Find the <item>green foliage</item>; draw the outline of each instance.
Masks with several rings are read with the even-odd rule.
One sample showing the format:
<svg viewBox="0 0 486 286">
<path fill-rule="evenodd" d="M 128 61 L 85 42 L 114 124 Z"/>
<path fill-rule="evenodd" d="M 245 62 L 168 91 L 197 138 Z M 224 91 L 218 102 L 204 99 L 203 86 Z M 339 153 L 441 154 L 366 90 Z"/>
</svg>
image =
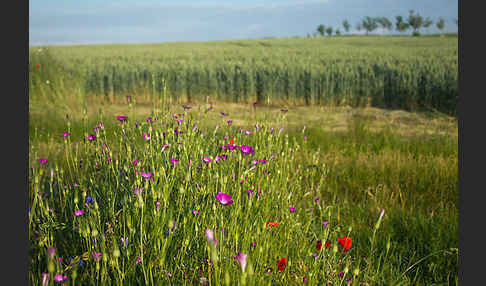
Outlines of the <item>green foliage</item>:
<svg viewBox="0 0 486 286">
<path fill-rule="evenodd" d="M 127 96 L 160 96 L 163 91 L 162 79 L 166 82 L 168 96 L 173 100 L 202 101 L 208 96 L 221 100 L 237 102 L 251 102 L 255 99 L 296 105 L 313 102 L 317 104 L 344 104 L 354 106 L 362 106 L 369 103 L 376 107 L 399 108 L 407 110 L 434 109 L 451 114 L 456 114 L 458 93 L 457 38 L 448 38 L 443 41 L 433 38 L 416 39 L 399 37 L 347 37 L 338 39 L 327 38 L 311 39 L 273 39 L 196 43 L 171 43 L 161 44 L 49 47 L 49 54 L 37 53 L 35 47 L 30 48 L 30 95 L 33 100 L 41 95 L 52 97 L 62 94 L 63 89 L 74 93 L 102 96 L 108 100 Z M 40 61 L 42 66 L 41 70 L 35 70 L 35 65 Z M 299 81 L 304 78 L 308 81 L 304 83 Z"/>
</svg>

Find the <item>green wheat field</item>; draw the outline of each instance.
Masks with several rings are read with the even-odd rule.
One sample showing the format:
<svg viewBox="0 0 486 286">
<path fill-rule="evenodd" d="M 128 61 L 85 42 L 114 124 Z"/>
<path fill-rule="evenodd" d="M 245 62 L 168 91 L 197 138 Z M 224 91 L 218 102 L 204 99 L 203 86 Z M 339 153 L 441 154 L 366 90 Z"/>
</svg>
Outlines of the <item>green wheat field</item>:
<svg viewBox="0 0 486 286">
<path fill-rule="evenodd" d="M 458 38 L 449 34 L 444 37 L 356 36 L 142 44 L 29 47 L 29 281 L 34 285 L 458 285 Z"/>
</svg>

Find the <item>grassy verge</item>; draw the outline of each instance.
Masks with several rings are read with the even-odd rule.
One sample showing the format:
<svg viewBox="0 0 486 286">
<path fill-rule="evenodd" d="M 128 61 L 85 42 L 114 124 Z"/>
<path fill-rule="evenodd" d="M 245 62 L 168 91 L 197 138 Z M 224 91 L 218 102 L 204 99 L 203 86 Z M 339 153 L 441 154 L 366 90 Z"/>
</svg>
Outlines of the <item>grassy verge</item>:
<svg viewBox="0 0 486 286">
<path fill-rule="evenodd" d="M 28 277 L 40 283 L 45 272 L 53 283 L 56 274 L 63 273 L 72 284 L 92 285 L 100 283 L 155 284 L 196 284 L 206 281 L 213 286 L 221 283 L 257 285 L 296 285 L 305 281 L 311 285 L 345 285 L 348 278 L 353 285 L 412 285 L 457 284 L 457 121 L 446 116 L 364 108 L 296 107 L 283 114 L 281 106 L 241 105 L 215 102 L 193 104 L 187 112 L 179 105 L 172 105 L 167 112 L 149 101 L 100 103 L 96 98 L 79 100 L 74 97 L 48 106 L 31 100 L 30 119 L 30 208 L 29 213 L 32 267 Z M 217 155 L 222 155 L 220 147 L 233 138 L 240 145 L 252 145 L 256 153 L 246 156 L 229 151 L 227 160 L 215 161 Z M 231 194 L 234 204 L 223 206 L 215 198 L 218 191 Z M 354 246 L 345 253 L 337 239 L 345 235 L 352 237 Z M 244 272 L 234 258 L 239 251 L 248 254 L 248 266 Z M 218 245 L 211 247 L 204 234 L 206 228 L 214 230 Z M 316 249 L 317 240 L 332 242 L 331 248 Z M 277 263 L 283 256 L 289 260 L 285 270 L 279 271 Z M 144 180 L 139 171 L 153 172 L 155 180 Z M 252 160 L 269 160 L 251 170 Z M 281 225 L 268 229 L 266 221 L 280 221 Z M 104 129 L 96 133 L 91 127 L 104 122 Z M 128 115 L 126 123 L 118 121 L 116 115 Z M 47 249 L 56 248 L 55 259 L 50 258 Z M 97 133 L 97 141 L 87 141 L 88 135 Z M 382 208 L 386 212 L 377 227 L 377 221 Z M 208 165 L 201 160 L 204 155 L 213 159 Z M 39 164 L 39 158 L 49 158 L 48 164 Z M 74 216 L 74 210 L 85 210 L 82 216 Z M 176 166 L 170 163 L 171 157 L 180 160 Z M 94 253 L 102 253 L 102 258 L 97 262 Z M 143 188 L 141 195 L 136 195 L 133 190 Z M 65 138 L 57 136 L 65 132 L 72 134 Z M 185 133 L 175 135 L 176 126 Z M 127 247 L 119 241 L 128 237 Z M 150 133 L 152 137 L 148 142 L 143 136 Z M 155 119 L 153 123 L 145 121 L 149 116 Z M 141 162 L 133 167 L 133 160 Z M 164 143 L 170 146 L 162 151 Z M 330 222 L 325 228 L 322 221 Z"/>
</svg>

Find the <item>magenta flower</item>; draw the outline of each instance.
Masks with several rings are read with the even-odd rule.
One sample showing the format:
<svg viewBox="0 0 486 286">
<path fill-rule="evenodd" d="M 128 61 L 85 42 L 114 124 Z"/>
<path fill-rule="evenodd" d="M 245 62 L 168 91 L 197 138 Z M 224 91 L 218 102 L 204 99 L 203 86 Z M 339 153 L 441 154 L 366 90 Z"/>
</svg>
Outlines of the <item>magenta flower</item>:
<svg viewBox="0 0 486 286">
<path fill-rule="evenodd" d="M 240 264 L 241 267 L 243 272 L 244 272 L 247 264 L 247 254 L 239 252 L 238 253 L 236 257 L 235 256 L 236 261 Z"/>
<path fill-rule="evenodd" d="M 198 215 L 199 213 L 199 211 L 193 209 L 192 211 L 193 215 L 193 217 Z"/>
<path fill-rule="evenodd" d="M 121 240 L 125 248 L 127 248 L 128 241 L 128 237 L 123 238 L 122 236 Z"/>
<path fill-rule="evenodd" d="M 60 274 L 56 274 L 54 277 L 54 281 L 58 282 L 56 283 L 61 283 L 67 280 L 67 276 L 65 275 Z"/>
<path fill-rule="evenodd" d="M 283 113 L 287 113 L 288 111 L 288 109 L 281 109 L 282 114 Z"/>
<path fill-rule="evenodd" d="M 179 160 L 174 158 L 171 158 L 170 161 L 173 165 L 174 167 L 179 161 Z"/>
<path fill-rule="evenodd" d="M 92 128 L 94 129 L 92 130 L 97 131 L 99 129 L 104 129 L 104 123 L 102 122 L 100 123 Z"/>
<path fill-rule="evenodd" d="M 233 120 L 232 122 L 232 120 L 228 120 L 227 123 L 228 125 L 232 125 Z"/>
<path fill-rule="evenodd" d="M 162 147 L 162 151 L 166 150 L 169 146 L 168 144 L 164 144 Z"/>
<path fill-rule="evenodd" d="M 157 211 L 159 211 L 161 206 L 161 202 L 159 201 L 156 202 L 156 207 Z"/>
<path fill-rule="evenodd" d="M 134 160 L 132 163 L 133 165 L 137 165 L 138 164 L 138 160 Z"/>
<path fill-rule="evenodd" d="M 101 259 L 102 255 L 102 253 L 100 252 L 96 252 L 92 254 L 93 258 L 95 261 L 99 261 Z"/>
<path fill-rule="evenodd" d="M 252 242 L 251 245 L 252 247 L 256 247 L 256 242 Z"/>
<path fill-rule="evenodd" d="M 135 263 L 138 264 L 142 261 L 141 260 L 140 256 L 138 256 Z"/>
<path fill-rule="evenodd" d="M 247 189 L 249 190 L 245 191 L 251 195 L 253 195 L 253 194 L 255 191 L 251 189 Z"/>
<path fill-rule="evenodd" d="M 40 164 L 44 164 L 48 162 L 48 159 L 42 158 L 39 159 Z"/>
<path fill-rule="evenodd" d="M 322 224 L 324 227 L 328 227 L 326 226 L 330 223 L 327 221 L 323 221 Z"/>
<path fill-rule="evenodd" d="M 296 212 L 296 209 L 295 208 L 291 206 L 290 209 L 289 207 L 290 212 Z"/>
<path fill-rule="evenodd" d="M 88 136 L 88 140 L 91 141 L 92 141 L 96 140 L 96 135 L 95 134 L 91 134 Z"/>
<path fill-rule="evenodd" d="M 319 199 L 318 197 L 315 197 L 314 200 L 316 203 L 320 200 Z"/>
<path fill-rule="evenodd" d="M 205 229 L 205 235 L 210 245 L 214 246 L 212 247 L 216 247 L 216 246 L 218 242 L 216 239 L 215 239 L 213 230 L 209 229 Z"/>
<path fill-rule="evenodd" d="M 138 188 L 131 191 L 136 195 L 140 195 L 143 189 L 144 188 Z"/>
<path fill-rule="evenodd" d="M 149 134 L 144 134 L 143 136 L 146 141 L 150 141 L 151 137 L 151 135 Z"/>
<path fill-rule="evenodd" d="M 49 248 L 47 252 L 49 258 L 52 259 L 53 259 L 55 255 L 55 250 L 56 252 L 55 248 L 51 247 L 53 248 Z"/>
<path fill-rule="evenodd" d="M 127 116 L 120 115 L 116 117 L 120 122 L 123 122 L 127 120 Z"/>
<path fill-rule="evenodd" d="M 344 273 L 343 272 L 339 272 L 338 275 L 341 279 L 342 278 L 344 277 Z"/>
<path fill-rule="evenodd" d="M 219 202 L 223 205 L 229 205 L 233 204 L 233 200 L 232 202 L 231 197 L 229 194 L 218 192 L 218 193 L 216 197 Z"/>
<path fill-rule="evenodd" d="M 383 210 L 382 208 L 379 215 L 379 220 L 381 220 L 385 212 L 384 208 Z"/>
<path fill-rule="evenodd" d="M 245 130 L 245 134 L 250 135 L 252 134 L 252 132 L 248 130 Z"/>
<path fill-rule="evenodd" d="M 258 102 L 256 101 L 253 102 L 253 107 L 255 108 L 257 106 Z"/>
<path fill-rule="evenodd" d="M 75 216 L 80 216 L 84 214 L 84 210 L 76 210 L 74 213 Z"/>
<path fill-rule="evenodd" d="M 149 172 L 145 173 L 147 172 L 140 172 L 140 175 L 146 179 L 150 179 L 153 175 L 153 174 Z"/>
<path fill-rule="evenodd" d="M 64 133 L 59 135 L 64 138 L 65 138 L 71 135 L 71 133 L 65 132 Z"/>
<path fill-rule="evenodd" d="M 243 145 L 239 147 L 240 150 L 243 154 L 245 156 L 249 154 L 253 154 L 254 152 L 253 148 L 251 147 L 253 146 Z"/>
<path fill-rule="evenodd" d="M 211 162 L 211 159 L 208 157 L 203 157 L 203 161 L 207 164 L 207 163 Z"/>
<path fill-rule="evenodd" d="M 220 112 L 221 116 L 224 117 L 230 115 L 228 113 Z"/>
<path fill-rule="evenodd" d="M 42 272 L 42 286 L 46 286 L 49 285 L 49 274 L 44 272 L 43 274 Z"/>
<path fill-rule="evenodd" d="M 151 123 L 153 123 L 153 121 L 152 117 L 148 117 L 146 120 L 146 122 Z"/>
</svg>

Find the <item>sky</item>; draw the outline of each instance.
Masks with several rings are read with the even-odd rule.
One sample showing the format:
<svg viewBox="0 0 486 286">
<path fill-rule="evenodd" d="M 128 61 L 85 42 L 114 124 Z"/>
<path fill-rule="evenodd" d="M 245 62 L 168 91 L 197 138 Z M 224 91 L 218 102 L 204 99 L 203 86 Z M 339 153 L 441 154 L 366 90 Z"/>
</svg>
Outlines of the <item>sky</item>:
<svg viewBox="0 0 486 286">
<path fill-rule="evenodd" d="M 440 31 L 434 25 L 440 16 L 445 20 L 445 32 L 457 32 L 458 28 L 454 21 L 458 16 L 458 0 L 192 0 L 169 0 L 163 1 L 143 0 L 29 0 L 29 46 L 54 45 L 136 43 L 154 43 L 190 41 L 239 40 L 272 37 L 277 38 L 312 35 L 320 24 L 337 28 L 344 34 L 343 21 L 347 20 L 351 25 L 350 33 L 357 33 L 356 26 L 365 16 L 376 17 L 387 17 L 394 25 L 397 14 L 407 18 L 411 9 L 424 17 L 428 17 L 434 21 L 433 27 L 421 30 L 422 33 L 436 33 Z M 391 34 L 378 28 L 374 33 L 381 34 Z"/>
</svg>

